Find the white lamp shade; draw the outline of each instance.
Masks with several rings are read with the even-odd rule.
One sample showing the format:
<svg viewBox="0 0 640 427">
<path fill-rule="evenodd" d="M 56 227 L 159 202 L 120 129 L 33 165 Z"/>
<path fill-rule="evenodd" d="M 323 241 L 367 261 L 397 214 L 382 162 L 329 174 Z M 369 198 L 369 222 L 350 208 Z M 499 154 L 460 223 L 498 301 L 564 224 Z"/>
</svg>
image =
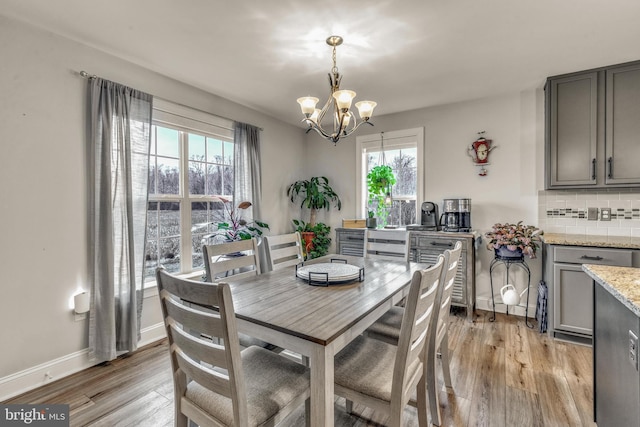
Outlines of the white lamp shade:
<svg viewBox="0 0 640 427">
<path fill-rule="evenodd" d="M 308 116 L 314 113 L 315 107 L 319 99 L 314 97 L 302 97 L 297 99 L 297 101 L 300 105 L 302 113 Z"/>
<path fill-rule="evenodd" d="M 361 119 L 366 120 L 367 120 L 372 116 L 374 108 L 376 107 L 377 103 L 373 101 L 368 101 L 364 100 L 366 101 L 361 101 L 355 104 L 358 109 Z"/>
<path fill-rule="evenodd" d="M 313 112 L 309 118 L 312 121 L 316 123 L 317 123 L 318 118 L 321 111 L 320 109 L 316 108 L 315 108 Z"/>
<path fill-rule="evenodd" d="M 349 109 L 351 105 L 353 98 L 355 98 L 356 94 L 354 91 L 348 90 L 340 90 L 333 93 L 333 96 L 336 101 L 338 108 L 344 111 Z"/>
<path fill-rule="evenodd" d="M 343 128 L 346 129 L 350 122 L 351 118 L 351 113 L 347 112 L 348 113 L 345 113 L 343 121 Z"/>
<path fill-rule="evenodd" d="M 89 292 L 85 291 L 78 294 L 74 295 L 74 311 L 79 314 L 85 313 L 90 310 L 90 305 Z"/>
</svg>

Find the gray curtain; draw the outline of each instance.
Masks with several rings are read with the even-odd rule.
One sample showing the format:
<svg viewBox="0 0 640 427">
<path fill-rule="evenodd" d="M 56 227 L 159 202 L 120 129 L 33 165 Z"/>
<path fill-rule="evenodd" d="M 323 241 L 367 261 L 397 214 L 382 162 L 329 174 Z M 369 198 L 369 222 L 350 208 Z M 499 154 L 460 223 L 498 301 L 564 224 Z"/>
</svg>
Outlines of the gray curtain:
<svg viewBox="0 0 640 427">
<path fill-rule="evenodd" d="M 93 78 L 89 80 L 89 133 L 88 150 L 90 159 L 89 188 L 90 195 L 89 246 L 90 259 L 91 301 L 89 328 L 89 355 L 92 360 L 106 361 L 114 359 L 121 353 L 136 350 L 140 336 L 140 320 L 143 300 L 144 264 L 144 249 L 146 233 L 146 215 L 148 196 L 149 155 L 152 111 L 152 96 L 107 80 Z"/>
<path fill-rule="evenodd" d="M 260 154 L 260 129 L 254 126 L 244 123 L 234 122 L 234 144 L 235 148 L 234 157 L 234 204 L 236 205 L 242 201 L 250 201 L 252 204 L 251 210 L 246 213 L 250 218 L 261 219 L 261 177 Z"/>
</svg>

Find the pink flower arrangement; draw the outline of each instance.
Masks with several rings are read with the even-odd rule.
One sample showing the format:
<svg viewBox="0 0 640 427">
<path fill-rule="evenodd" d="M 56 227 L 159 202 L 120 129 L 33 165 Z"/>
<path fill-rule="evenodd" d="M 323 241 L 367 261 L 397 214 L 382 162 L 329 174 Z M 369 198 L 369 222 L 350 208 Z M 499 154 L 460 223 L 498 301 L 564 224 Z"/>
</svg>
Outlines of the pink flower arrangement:
<svg viewBox="0 0 640 427">
<path fill-rule="evenodd" d="M 487 249 L 495 250 L 501 247 L 506 246 L 509 250 L 514 251 L 521 249 L 522 253 L 532 258 L 536 258 L 536 252 L 539 247 L 540 237 L 543 233 L 541 230 L 534 226 L 526 225 L 522 225 L 522 220 L 516 224 L 505 223 L 505 224 L 496 223 L 490 232 L 485 233 L 485 237 L 489 240 L 487 244 Z"/>
</svg>

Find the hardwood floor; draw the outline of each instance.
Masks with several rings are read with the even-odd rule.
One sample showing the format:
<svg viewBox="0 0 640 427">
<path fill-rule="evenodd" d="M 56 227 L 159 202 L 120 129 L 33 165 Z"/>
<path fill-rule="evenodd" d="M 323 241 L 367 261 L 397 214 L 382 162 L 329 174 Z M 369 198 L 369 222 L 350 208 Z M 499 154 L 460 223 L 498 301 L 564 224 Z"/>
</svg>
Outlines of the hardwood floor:
<svg viewBox="0 0 640 427">
<path fill-rule="evenodd" d="M 522 318 L 497 314 L 496 322 L 488 322 L 489 312 L 478 311 L 474 324 L 466 321 L 464 314 L 452 314 L 449 336 L 453 392 L 447 393 L 440 380 L 440 400 L 444 426 L 593 426 L 592 349 L 588 347 L 556 341 L 525 326 Z M 127 357 L 94 367 L 9 400 L 3 403 L 65 403 L 70 405 L 71 426 L 142 426 L 157 427 L 173 425 L 173 391 L 166 340 L 146 347 Z M 344 410 L 344 400 L 337 398 L 335 426 L 379 426 L 385 424 L 386 416 L 354 404 L 354 411 L 359 415 L 347 415 Z M 304 409 L 300 408 L 283 423 L 287 427 L 304 426 Z M 405 425 L 418 426 L 415 408 L 407 407 L 405 411 Z"/>
</svg>

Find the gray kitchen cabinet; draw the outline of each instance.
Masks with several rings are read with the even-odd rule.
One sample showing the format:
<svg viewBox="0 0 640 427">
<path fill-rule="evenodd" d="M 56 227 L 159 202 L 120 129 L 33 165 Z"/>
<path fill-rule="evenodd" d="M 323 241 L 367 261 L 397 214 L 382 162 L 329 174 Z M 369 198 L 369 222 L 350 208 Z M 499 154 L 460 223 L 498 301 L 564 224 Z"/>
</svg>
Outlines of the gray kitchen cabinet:
<svg viewBox="0 0 640 427">
<path fill-rule="evenodd" d="M 546 129 L 545 184 L 547 189 L 580 188 L 640 187 L 640 168 L 636 167 L 640 159 L 640 144 L 638 140 L 640 133 L 640 62 L 636 62 L 548 78 L 545 89 L 546 101 Z"/>
<path fill-rule="evenodd" d="M 582 264 L 592 264 L 631 267 L 633 263 L 634 250 L 628 249 L 604 248 L 592 247 L 545 245 L 545 265 L 544 276 L 549 289 L 548 314 L 548 332 L 552 337 L 587 344 L 592 342 L 594 306 L 593 297 L 593 281 L 582 269 Z"/>
<path fill-rule="evenodd" d="M 365 229 L 336 228 L 336 253 L 343 255 L 358 256 L 362 257 L 364 254 L 364 237 Z"/>
<path fill-rule="evenodd" d="M 637 337 L 640 337 L 640 322 L 638 316 L 616 298 L 600 284 L 596 282 L 594 288 L 595 313 L 594 318 L 594 346 L 593 359 L 594 381 L 594 420 L 598 426 L 640 426 L 640 378 L 637 359 L 638 352 L 637 345 Z M 635 337 L 635 360 L 631 359 L 633 337 Z"/>
</svg>

